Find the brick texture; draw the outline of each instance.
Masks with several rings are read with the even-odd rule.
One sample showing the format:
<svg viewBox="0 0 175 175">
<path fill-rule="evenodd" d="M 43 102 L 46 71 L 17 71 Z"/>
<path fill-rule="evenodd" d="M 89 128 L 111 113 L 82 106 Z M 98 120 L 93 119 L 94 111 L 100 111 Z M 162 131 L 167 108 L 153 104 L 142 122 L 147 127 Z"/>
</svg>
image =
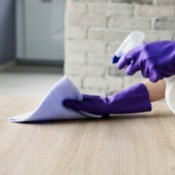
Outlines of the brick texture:
<svg viewBox="0 0 175 175">
<path fill-rule="evenodd" d="M 91 76 L 93 77 L 85 77 L 83 83 L 83 87 L 86 88 L 92 89 L 103 90 L 107 90 L 108 86 L 108 84 L 106 80 L 106 78 L 102 77 L 97 77 Z"/>
<path fill-rule="evenodd" d="M 152 0 L 110 0 L 113 2 L 119 2 L 132 3 L 146 4 L 152 4 Z"/>
<path fill-rule="evenodd" d="M 137 30 L 147 29 L 151 29 L 151 20 L 147 19 L 137 18 L 127 17 L 129 18 L 125 17 L 111 17 L 108 24 L 109 28 L 123 29 L 134 30 L 139 29 Z"/>
<path fill-rule="evenodd" d="M 163 19 L 156 19 L 155 24 L 155 29 L 160 30 L 174 30 L 175 28 L 175 19 L 167 19 L 161 18 Z"/>
<path fill-rule="evenodd" d="M 97 14 L 103 16 L 131 16 L 133 11 L 133 6 L 132 6 L 128 4 L 118 4 L 108 3 L 104 3 L 100 2 L 102 3 L 93 3 L 89 4 L 89 13 L 92 14 Z"/>
<path fill-rule="evenodd" d="M 175 0 L 154 0 L 154 3 L 157 5 L 165 5 L 169 4 L 170 5 L 174 5 L 175 4 Z"/>
<path fill-rule="evenodd" d="M 168 6 L 157 6 L 153 5 L 155 6 L 151 5 L 135 5 L 134 8 L 134 14 L 135 16 L 150 17 L 171 17 L 175 16 L 175 13 L 174 6 L 166 5 Z"/>
</svg>

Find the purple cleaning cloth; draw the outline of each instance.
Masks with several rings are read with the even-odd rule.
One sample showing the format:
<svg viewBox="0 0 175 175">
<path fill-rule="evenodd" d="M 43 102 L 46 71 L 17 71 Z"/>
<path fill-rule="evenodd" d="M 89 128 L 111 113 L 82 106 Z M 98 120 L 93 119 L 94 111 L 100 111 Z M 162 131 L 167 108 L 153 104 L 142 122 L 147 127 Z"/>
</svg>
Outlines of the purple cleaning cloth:
<svg viewBox="0 0 175 175">
<path fill-rule="evenodd" d="M 73 84 L 68 77 L 64 77 L 54 85 L 40 104 L 35 110 L 24 114 L 8 118 L 9 121 L 14 122 L 24 122 L 43 121 L 56 120 L 75 119 L 79 119 L 88 118 L 84 116 L 84 115 L 70 109 L 66 108 L 62 105 L 62 101 L 65 99 L 69 99 L 82 100 L 82 96 L 78 90 Z"/>
</svg>

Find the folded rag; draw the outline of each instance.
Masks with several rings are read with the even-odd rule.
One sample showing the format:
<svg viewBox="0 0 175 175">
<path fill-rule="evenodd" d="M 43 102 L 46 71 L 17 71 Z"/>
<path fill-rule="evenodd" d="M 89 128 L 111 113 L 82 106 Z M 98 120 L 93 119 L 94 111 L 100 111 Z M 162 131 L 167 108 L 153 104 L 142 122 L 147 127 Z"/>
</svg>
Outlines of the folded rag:
<svg viewBox="0 0 175 175">
<path fill-rule="evenodd" d="M 22 122 L 41 121 L 55 120 L 74 119 L 78 119 L 87 118 L 87 117 L 80 113 L 64 107 L 61 102 L 66 99 L 69 99 L 82 100 L 82 96 L 78 90 L 70 80 L 70 79 L 65 76 L 55 84 L 48 93 L 44 99 L 37 108 L 33 111 L 20 115 L 8 118 L 9 121 L 14 122 Z"/>
</svg>

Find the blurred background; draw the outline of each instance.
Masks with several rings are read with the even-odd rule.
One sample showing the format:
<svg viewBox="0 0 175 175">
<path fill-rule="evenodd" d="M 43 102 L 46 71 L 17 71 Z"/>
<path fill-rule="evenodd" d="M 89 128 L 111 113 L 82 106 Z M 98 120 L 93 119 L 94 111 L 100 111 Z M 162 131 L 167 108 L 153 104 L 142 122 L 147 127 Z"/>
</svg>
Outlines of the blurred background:
<svg viewBox="0 0 175 175">
<path fill-rule="evenodd" d="M 112 63 L 112 57 L 115 51 L 120 44 L 130 32 L 137 30 L 145 32 L 146 36 L 145 41 L 166 40 L 174 40 L 175 36 L 175 0 L 66 0 L 0 0 L 0 95 L 44 95 L 51 87 L 55 83 L 64 75 L 68 76 L 80 90 L 82 93 L 86 93 L 102 95 L 107 95 L 121 90 L 143 80 L 140 74 L 131 77 L 125 76 L 123 71 L 118 71 Z"/>
</svg>

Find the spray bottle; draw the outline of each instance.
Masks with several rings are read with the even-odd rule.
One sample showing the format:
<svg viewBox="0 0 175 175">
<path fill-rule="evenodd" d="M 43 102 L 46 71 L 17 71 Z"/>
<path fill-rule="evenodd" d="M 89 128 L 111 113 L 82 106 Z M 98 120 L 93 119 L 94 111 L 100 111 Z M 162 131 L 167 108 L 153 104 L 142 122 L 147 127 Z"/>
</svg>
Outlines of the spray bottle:
<svg viewBox="0 0 175 175">
<path fill-rule="evenodd" d="M 142 45 L 145 35 L 143 32 L 138 31 L 134 31 L 129 34 L 119 47 L 115 53 L 113 57 L 113 63 L 117 63 L 118 61 L 121 57 L 122 56 L 131 50 Z M 166 102 L 168 106 L 175 115 L 175 112 L 175 80 L 175 76 L 171 76 L 173 77 L 167 78 L 165 79 L 166 83 L 165 98 Z"/>
</svg>

